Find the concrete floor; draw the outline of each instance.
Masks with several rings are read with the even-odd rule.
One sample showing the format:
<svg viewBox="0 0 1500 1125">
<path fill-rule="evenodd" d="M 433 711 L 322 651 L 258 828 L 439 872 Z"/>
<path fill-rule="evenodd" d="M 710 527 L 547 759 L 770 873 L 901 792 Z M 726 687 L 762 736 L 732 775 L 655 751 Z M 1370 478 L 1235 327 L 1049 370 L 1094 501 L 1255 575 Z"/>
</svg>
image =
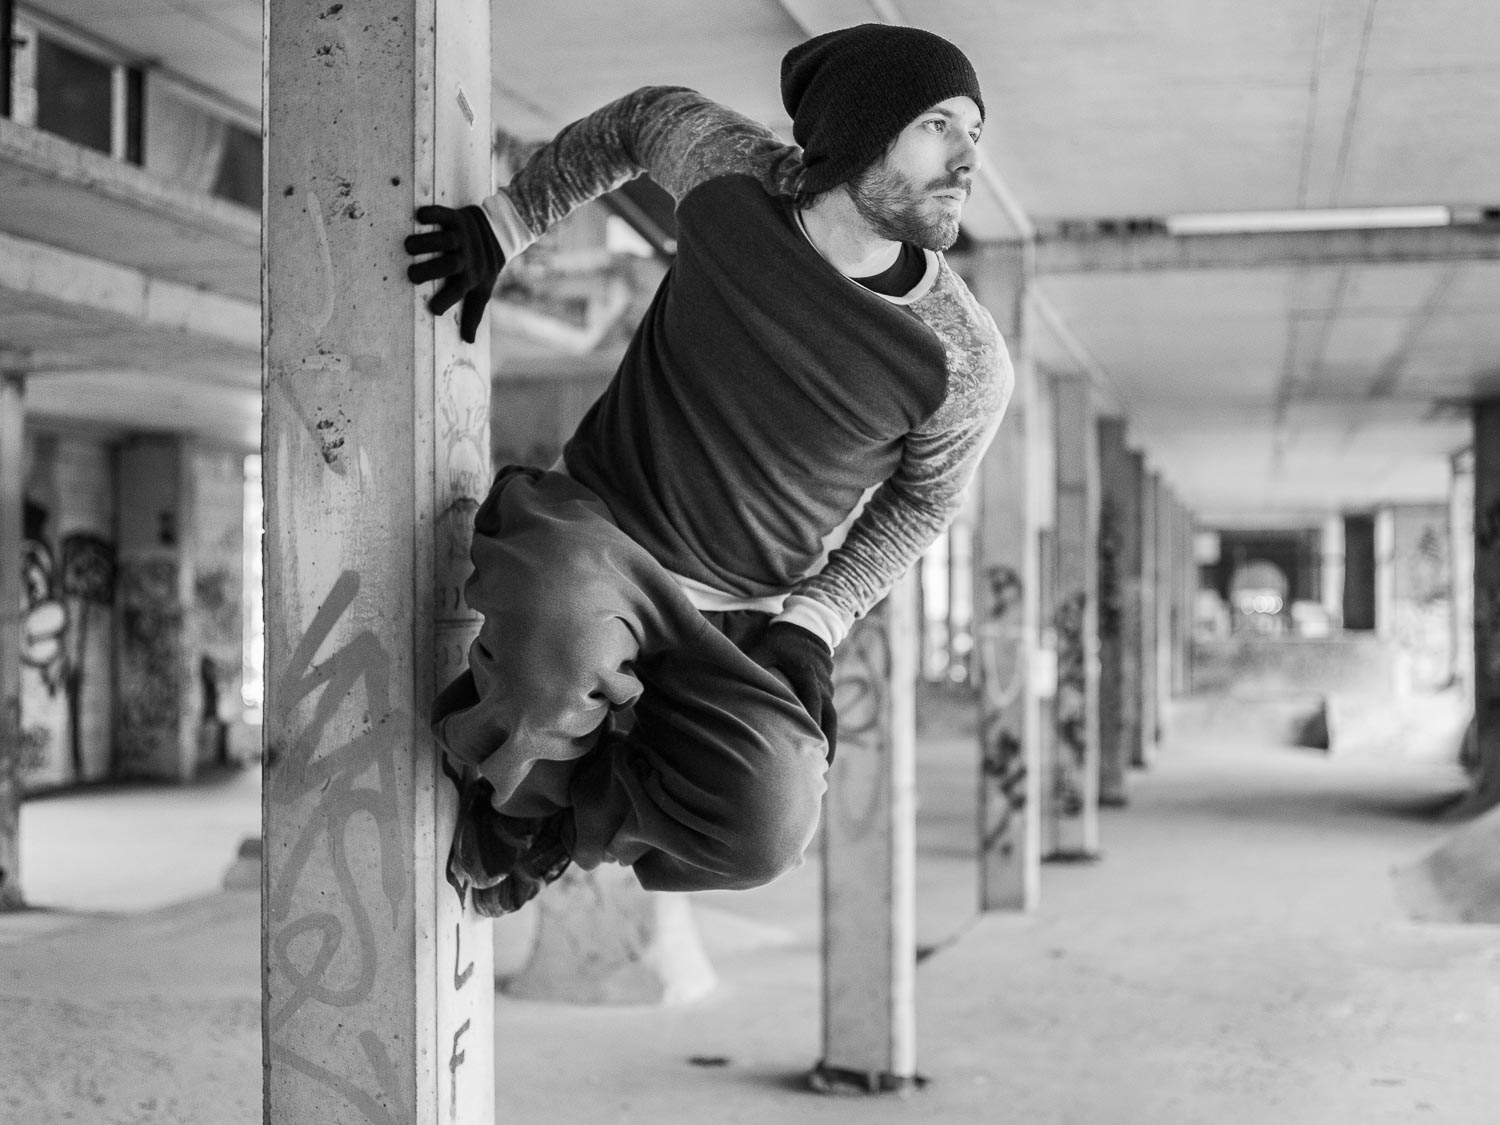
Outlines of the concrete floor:
<svg viewBox="0 0 1500 1125">
<path fill-rule="evenodd" d="M 1046 867 L 1042 908 L 1032 916 L 974 918 L 972 741 L 933 733 L 922 741 L 918 944 L 934 950 L 919 967 L 918 1057 L 930 1084 L 911 1097 L 827 1098 L 805 1092 L 805 1075 L 820 1053 L 817 864 L 760 891 L 696 896 L 697 919 L 722 983 L 709 999 L 676 1009 L 581 1009 L 497 998 L 497 1121 L 511 1123 L 920 1121 L 1087 1125 L 1361 1125 L 1385 1122 L 1494 1123 L 1500 1091 L 1500 931 L 1407 922 L 1393 892 L 1390 871 L 1427 853 L 1450 829 L 1431 814 L 1463 781 L 1448 763 L 1334 758 L 1255 742 L 1205 744 L 1183 732 L 1150 773 L 1133 775 L 1131 808 L 1106 811 L 1100 863 Z M 248 1123 L 260 1120 L 256 895 L 211 893 L 259 808 L 255 778 L 248 774 L 196 789 L 57 797 L 28 804 L 22 821 L 32 897 L 62 909 L 0 918 L 0 1121 Z M 524 929 L 524 917 L 500 932 L 502 950 Z"/>
</svg>

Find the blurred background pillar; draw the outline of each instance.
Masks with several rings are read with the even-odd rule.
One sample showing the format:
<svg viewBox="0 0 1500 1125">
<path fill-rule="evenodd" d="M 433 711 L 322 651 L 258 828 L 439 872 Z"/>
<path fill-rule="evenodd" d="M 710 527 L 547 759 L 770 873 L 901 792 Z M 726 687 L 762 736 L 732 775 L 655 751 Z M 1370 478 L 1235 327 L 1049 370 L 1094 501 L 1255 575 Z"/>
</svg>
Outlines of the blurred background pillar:
<svg viewBox="0 0 1500 1125">
<path fill-rule="evenodd" d="M 1030 910 L 1037 904 L 1040 886 L 1040 805 L 1041 763 L 1040 714 L 1035 671 L 1039 638 L 1039 544 L 1043 442 L 1027 309 L 1027 288 L 1031 279 L 1030 243 L 990 245 L 978 258 L 973 282 L 976 295 L 990 309 L 1007 344 L 1017 381 L 1006 417 L 979 470 L 974 584 L 980 736 L 979 807 L 979 897 L 981 910 Z"/>
<path fill-rule="evenodd" d="M 1055 407 L 1056 543 L 1053 565 L 1057 592 L 1052 621 L 1057 642 L 1056 740 L 1045 793 L 1044 848 L 1049 859 L 1093 858 L 1099 850 L 1099 633 L 1098 554 L 1099 469 L 1096 426 L 1091 385 L 1083 376 L 1059 375 L 1053 378 Z"/>
<path fill-rule="evenodd" d="M 1158 577 L 1160 502 L 1159 474 L 1143 466 L 1140 477 L 1141 517 L 1141 549 L 1138 582 L 1140 593 L 1140 632 L 1137 658 L 1140 672 L 1140 739 L 1133 752 L 1132 765 L 1142 769 L 1149 766 L 1156 751 L 1159 734 L 1160 713 L 1158 656 L 1160 624 L 1159 619 L 1160 590 Z"/>
<path fill-rule="evenodd" d="M 1098 540 L 1099 576 L 1100 720 L 1100 804 L 1119 807 L 1127 804 L 1127 771 L 1139 753 L 1140 729 L 1140 586 L 1141 522 L 1140 456 L 1127 449 L 1124 418 L 1100 418 L 1098 428 L 1101 491 Z"/>
<path fill-rule="evenodd" d="M 21 639 L 24 436 L 25 402 L 25 374 L 0 354 L 0 910 L 21 908 L 25 901 L 20 877 L 19 818 L 21 803 L 22 730 L 20 696 L 20 657 Z"/>
<path fill-rule="evenodd" d="M 838 752 L 830 772 L 821 830 L 823 863 L 823 1056 L 810 1075 L 814 1089 L 828 1093 L 902 1091 L 916 1084 L 915 997 L 915 695 L 918 651 L 915 576 L 911 573 L 899 581 L 885 600 L 859 621 L 839 648 L 834 681 L 839 721 Z"/>
<path fill-rule="evenodd" d="M 1474 695 L 1474 764 L 1476 771 L 1475 812 L 1500 803 L 1500 399 L 1487 399 L 1474 405 L 1473 514 L 1474 571 L 1473 575 Z"/>
</svg>

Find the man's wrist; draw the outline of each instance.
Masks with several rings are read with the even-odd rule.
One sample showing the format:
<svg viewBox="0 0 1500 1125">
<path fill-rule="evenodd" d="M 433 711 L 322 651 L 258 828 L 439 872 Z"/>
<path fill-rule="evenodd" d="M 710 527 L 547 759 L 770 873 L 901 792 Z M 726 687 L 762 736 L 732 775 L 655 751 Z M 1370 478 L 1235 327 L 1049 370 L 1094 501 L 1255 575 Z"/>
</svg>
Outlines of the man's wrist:
<svg viewBox="0 0 1500 1125">
<path fill-rule="evenodd" d="M 834 652 L 848 630 L 837 611 L 810 597 L 803 595 L 792 595 L 787 598 L 782 611 L 772 621 L 792 624 L 802 627 L 823 641 Z"/>
</svg>

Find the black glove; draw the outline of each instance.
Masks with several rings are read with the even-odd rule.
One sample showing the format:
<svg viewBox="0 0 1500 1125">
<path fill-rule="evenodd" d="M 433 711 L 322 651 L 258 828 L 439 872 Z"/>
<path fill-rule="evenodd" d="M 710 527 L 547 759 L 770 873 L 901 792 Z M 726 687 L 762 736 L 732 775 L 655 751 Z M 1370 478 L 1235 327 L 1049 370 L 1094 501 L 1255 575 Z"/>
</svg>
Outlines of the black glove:
<svg viewBox="0 0 1500 1125">
<path fill-rule="evenodd" d="M 463 340 L 472 344 L 505 259 L 488 219 L 480 207 L 472 205 L 454 209 L 438 205 L 425 205 L 416 210 L 418 222 L 437 224 L 440 230 L 407 236 L 404 244 L 407 252 L 414 255 L 435 254 L 440 256 L 409 265 L 407 272 L 410 281 L 419 284 L 443 278 L 447 279 L 428 302 L 428 309 L 439 317 L 461 300 L 460 331 Z"/>
<path fill-rule="evenodd" d="M 833 655 L 827 644 L 806 628 L 787 622 L 775 622 L 768 627 L 760 639 L 747 650 L 747 655 L 756 663 L 785 677 L 799 701 L 823 732 L 828 745 L 827 761 L 831 764 L 835 754 L 837 735 L 837 716 L 834 704 L 833 674 Z"/>
</svg>

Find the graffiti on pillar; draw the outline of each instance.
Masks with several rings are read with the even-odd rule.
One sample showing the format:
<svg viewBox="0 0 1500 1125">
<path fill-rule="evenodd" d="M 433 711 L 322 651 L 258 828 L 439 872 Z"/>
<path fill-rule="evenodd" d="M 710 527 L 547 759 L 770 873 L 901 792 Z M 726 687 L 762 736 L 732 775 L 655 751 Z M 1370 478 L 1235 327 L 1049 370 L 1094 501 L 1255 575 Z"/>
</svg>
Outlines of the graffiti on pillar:
<svg viewBox="0 0 1500 1125">
<path fill-rule="evenodd" d="M 1084 628 L 1087 594 L 1080 590 L 1072 593 L 1060 603 L 1054 617 L 1057 640 L 1058 677 L 1055 710 L 1059 747 L 1054 766 L 1053 800 L 1060 815 L 1070 817 L 1083 815 L 1086 805 L 1084 787 L 1085 774 L 1088 766 L 1086 668 L 1087 652 Z"/>
<path fill-rule="evenodd" d="M 184 706 L 184 612 L 179 592 L 180 567 L 176 558 L 133 559 L 121 566 L 119 594 L 121 608 L 119 718 L 116 742 L 118 769 L 124 774 L 178 770 L 180 766 L 179 728 Z"/>
<path fill-rule="evenodd" d="M 857 755 L 878 756 L 885 752 L 882 743 L 883 720 L 888 710 L 890 667 L 889 640 L 885 607 L 878 607 L 856 623 L 847 638 L 838 648 L 834 671 L 835 704 L 838 717 L 838 757 L 846 761 Z M 857 836 L 877 824 L 884 808 L 884 787 L 874 783 L 864 787 L 848 784 L 832 787 L 828 799 L 840 801 L 841 819 Z M 877 770 L 846 771 L 844 777 L 872 778 Z"/>
<path fill-rule="evenodd" d="M 1446 511 L 1421 522 L 1414 534 L 1402 535 L 1395 565 L 1398 584 L 1395 608 L 1395 634 L 1406 668 L 1406 683 L 1418 691 L 1438 691 L 1452 682 L 1453 666 L 1451 640 L 1452 586 Z"/>
<path fill-rule="evenodd" d="M 82 734 L 82 694 L 85 689 L 89 635 L 97 610 L 111 607 L 115 592 L 115 550 L 113 544 L 92 532 L 71 532 L 54 545 L 47 532 L 48 509 L 28 500 L 25 506 L 22 570 L 23 601 L 20 658 L 23 666 L 35 670 L 48 697 L 63 696 L 73 777 L 84 777 Z M 47 722 L 25 724 L 23 716 L 25 773 L 44 768 L 54 735 Z"/>
<path fill-rule="evenodd" d="M 1026 804 L 1027 767 L 1022 740 L 1025 700 L 1026 638 L 1022 616 L 1023 581 L 1015 569 L 1005 564 L 986 567 L 985 576 L 989 597 L 986 618 L 979 626 L 982 676 L 982 763 L 984 822 L 981 853 L 1009 860 L 1016 853 Z"/>
<path fill-rule="evenodd" d="M 357 574 L 345 571 L 335 583 L 291 657 L 280 683 L 279 712 L 305 716 L 269 747 L 268 763 L 277 804 L 315 803 L 298 836 L 282 854 L 269 902 L 268 967 L 277 989 L 265 1024 L 276 1059 L 338 1093 L 374 1125 L 397 1125 L 390 1106 L 401 1103 L 401 1077 L 382 1040 L 369 1028 L 355 1036 L 380 1093 L 373 1093 L 290 1045 L 283 1033 L 309 1007 L 339 1009 L 338 1017 L 299 1039 L 314 1043 L 348 1024 L 351 1009 L 367 1001 L 378 987 L 381 942 L 374 909 L 362 894 L 353 863 L 379 870 L 384 900 L 385 943 L 411 922 L 413 874 L 404 860 L 397 755 L 410 728 L 409 717 L 391 704 L 392 659 L 372 630 L 359 630 L 321 663 L 313 662 L 353 603 L 361 582 Z M 376 836 L 374 860 L 354 859 L 349 852 L 350 834 L 356 830 Z M 299 884 L 308 879 L 316 856 L 332 880 L 298 897 Z M 336 719 L 356 732 L 342 742 L 326 737 Z M 303 704 L 317 696 L 309 712 Z"/>
<path fill-rule="evenodd" d="M 1116 503 L 1112 497 L 1104 496 L 1101 501 L 1098 535 L 1099 586 L 1098 625 L 1100 641 L 1106 644 L 1118 639 L 1121 631 L 1122 603 L 1119 560 L 1121 551 L 1121 541 Z"/>
</svg>

